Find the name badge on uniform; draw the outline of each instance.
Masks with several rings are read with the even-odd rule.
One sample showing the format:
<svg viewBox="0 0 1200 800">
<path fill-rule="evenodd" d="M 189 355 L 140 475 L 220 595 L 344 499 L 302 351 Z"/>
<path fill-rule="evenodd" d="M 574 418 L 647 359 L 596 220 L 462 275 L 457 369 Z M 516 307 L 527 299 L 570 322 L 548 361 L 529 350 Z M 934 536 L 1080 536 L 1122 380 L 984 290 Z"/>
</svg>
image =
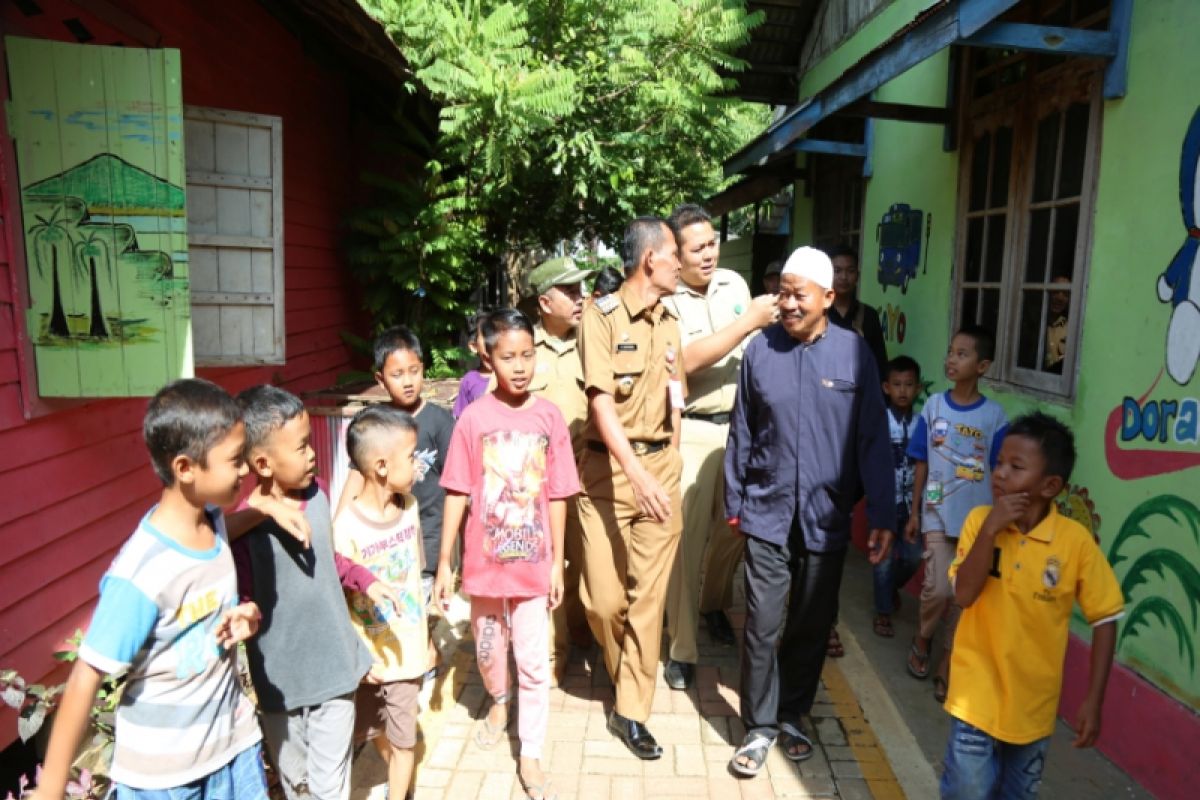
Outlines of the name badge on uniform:
<svg viewBox="0 0 1200 800">
<path fill-rule="evenodd" d="M 671 409 L 683 409 L 685 406 L 682 382 L 677 379 L 673 378 L 668 381 L 668 391 Z"/>
<path fill-rule="evenodd" d="M 637 343 L 618 343 L 617 348 L 617 352 L 633 352 L 637 351 L 638 347 Z"/>
</svg>

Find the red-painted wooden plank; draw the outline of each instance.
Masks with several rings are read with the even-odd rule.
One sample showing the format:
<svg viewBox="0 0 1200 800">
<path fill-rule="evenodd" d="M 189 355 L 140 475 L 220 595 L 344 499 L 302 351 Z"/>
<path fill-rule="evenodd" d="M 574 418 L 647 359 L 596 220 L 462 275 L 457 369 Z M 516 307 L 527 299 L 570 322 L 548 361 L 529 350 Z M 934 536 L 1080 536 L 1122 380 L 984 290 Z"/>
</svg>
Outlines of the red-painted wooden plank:
<svg viewBox="0 0 1200 800">
<path fill-rule="evenodd" d="M 21 425 L 25 423 L 19 384 L 12 383 L 0 387 L 0 431 L 4 431 Z"/>
<path fill-rule="evenodd" d="M 67 546 L 71 540 L 63 538 L 78 534 L 102 543 L 121 541 L 131 530 L 124 520 L 113 521 L 112 515 L 132 505 L 150 507 L 162 489 L 147 463 L 138 465 L 121 474 L 114 472 L 103 485 L 66 496 L 59 502 L 39 510 L 23 508 L 21 516 L 2 526 L 4 547 L 0 549 L 0 565 L 8 563 L 42 547 Z"/>
<path fill-rule="evenodd" d="M 11 350 L 17 347 L 16 333 L 13 306 L 7 303 L 0 303 L 0 350 Z"/>
<path fill-rule="evenodd" d="M 126 434 L 0 475 L 0 485 L 4 485 L 6 496 L 23 498 L 24 513 L 44 508 L 78 491 L 103 485 L 109 474 L 124 472 L 136 465 L 145 464 L 147 459 L 139 432 Z M 0 525 L 17 518 L 18 510 L 10 503 L 0 505 Z"/>
<path fill-rule="evenodd" d="M 140 431 L 147 400 L 138 398 L 95 402 L 62 411 L 30 421 L 19 429 L 0 433 L 0 474 L 86 446 L 106 441 L 114 437 Z"/>
</svg>

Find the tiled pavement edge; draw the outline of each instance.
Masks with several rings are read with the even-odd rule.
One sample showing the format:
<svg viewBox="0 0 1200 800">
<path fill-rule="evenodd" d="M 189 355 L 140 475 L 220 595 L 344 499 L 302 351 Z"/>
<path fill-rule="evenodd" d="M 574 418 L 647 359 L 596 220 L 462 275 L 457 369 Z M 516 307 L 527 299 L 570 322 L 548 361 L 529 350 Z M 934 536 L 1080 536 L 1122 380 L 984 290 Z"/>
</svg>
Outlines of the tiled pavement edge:
<svg viewBox="0 0 1200 800">
<path fill-rule="evenodd" d="M 828 798 L 889 800 L 906 796 L 888 760 L 893 748 L 882 746 L 841 665 L 829 660 L 811 717 L 818 752 L 812 759 L 795 765 L 774 748 L 761 775 L 753 779 L 737 779 L 728 772 L 728 762 L 743 733 L 737 712 L 738 653 L 734 647 L 703 646 L 695 687 L 687 692 L 672 691 L 659 679 L 649 727 L 665 750 L 663 759 L 650 762 L 637 761 L 606 729 L 606 716 L 612 705 L 613 691 L 596 650 L 573 657 L 562 687 L 552 690 L 550 722 L 544 761 L 561 800 L 630 800 L 674 798 L 728 800 L 759 798 Z M 416 800 L 486 800 L 524 797 L 516 777 L 516 723 L 511 724 L 508 745 L 484 752 L 472 740 L 489 703 L 474 663 L 472 642 L 460 641 L 420 721 L 423 738 L 417 774 Z M 383 798 L 384 767 L 372 748 L 366 748 L 355 762 L 355 800 Z M 850 663 L 863 651 L 849 642 L 845 670 L 857 676 L 870 666 Z M 741 615 L 733 614 L 734 627 L 740 627 Z"/>
</svg>

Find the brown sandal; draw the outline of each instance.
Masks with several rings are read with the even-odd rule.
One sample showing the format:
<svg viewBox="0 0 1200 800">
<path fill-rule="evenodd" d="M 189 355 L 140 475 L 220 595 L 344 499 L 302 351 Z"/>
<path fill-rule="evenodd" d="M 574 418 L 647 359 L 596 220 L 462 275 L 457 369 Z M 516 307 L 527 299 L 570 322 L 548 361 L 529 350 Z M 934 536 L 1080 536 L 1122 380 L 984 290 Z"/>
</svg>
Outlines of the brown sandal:
<svg viewBox="0 0 1200 800">
<path fill-rule="evenodd" d="M 839 636 L 836 627 L 831 627 L 827 645 L 827 657 L 834 658 L 840 658 L 844 656 L 845 652 Z"/>
<path fill-rule="evenodd" d="M 880 614 L 876 616 L 873 625 L 874 634 L 886 638 L 893 638 L 896 634 L 889 615 Z"/>
</svg>

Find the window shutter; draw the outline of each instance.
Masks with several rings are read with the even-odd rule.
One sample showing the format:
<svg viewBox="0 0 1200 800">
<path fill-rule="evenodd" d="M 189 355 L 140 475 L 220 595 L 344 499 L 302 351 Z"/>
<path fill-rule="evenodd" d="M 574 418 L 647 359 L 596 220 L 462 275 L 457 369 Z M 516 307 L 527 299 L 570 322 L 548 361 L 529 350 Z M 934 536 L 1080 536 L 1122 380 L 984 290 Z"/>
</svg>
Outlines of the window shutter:
<svg viewBox="0 0 1200 800">
<path fill-rule="evenodd" d="M 192 281 L 191 292 L 195 361 L 201 365 L 284 364 L 282 137 L 282 118 L 190 106 L 185 109 L 188 218 Z"/>
<path fill-rule="evenodd" d="M 12 98 L 11 129 L 16 145 L 28 283 L 26 321 L 36 366 L 38 393 L 45 397 L 149 396 L 169 380 L 192 375 L 184 179 L 180 57 L 178 51 L 92 46 L 10 37 L 6 41 Z"/>
</svg>

